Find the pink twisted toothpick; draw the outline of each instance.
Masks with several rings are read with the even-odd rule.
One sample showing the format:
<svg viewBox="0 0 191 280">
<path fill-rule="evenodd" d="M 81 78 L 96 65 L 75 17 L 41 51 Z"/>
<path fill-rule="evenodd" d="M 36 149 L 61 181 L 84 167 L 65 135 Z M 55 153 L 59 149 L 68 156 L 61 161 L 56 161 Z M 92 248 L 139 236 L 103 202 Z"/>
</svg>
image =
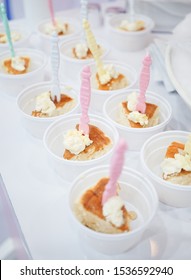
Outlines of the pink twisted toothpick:
<svg viewBox="0 0 191 280">
<path fill-rule="evenodd" d="M 88 126 L 89 120 L 88 111 L 90 102 L 91 92 L 91 88 L 90 81 L 91 73 L 90 68 L 89 66 L 85 66 L 82 71 L 81 76 L 82 79 L 80 93 L 80 102 L 81 106 L 82 114 L 80 119 L 79 130 L 84 131 L 82 132 L 86 135 L 89 135 L 89 124 Z"/>
<path fill-rule="evenodd" d="M 108 183 L 107 184 L 103 193 L 102 200 L 102 205 L 104 205 L 108 199 L 116 195 L 117 191 L 117 181 L 121 173 L 124 163 L 125 156 L 125 152 L 127 149 L 127 145 L 124 139 L 121 139 L 118 144 L 118 146 L 117 146 L 112 159 L 110 169 L 110 178 Z"/>
<path fill-rule="evenodd" d="M 52 23 L 55 27 L 56 25 L 56 21 L 54 16 L 54 12 L 52 0 L 48 0 L 49 9 Z"/>
<path fill-rule="evenodd" d="M 136 110 L 142 113 L 143 114 L 145 113 L 146 109 L 145 95 L 149 84 L 150 78 L 150 66 L 152 62 L 151 58 L 149 54 L 147 54 L 143 60 L 143 67 L 141 71 L 140 78 L 139 86 L 140 92 L 138 98 L 138 102 L 136 106 Z"/>
</svg>

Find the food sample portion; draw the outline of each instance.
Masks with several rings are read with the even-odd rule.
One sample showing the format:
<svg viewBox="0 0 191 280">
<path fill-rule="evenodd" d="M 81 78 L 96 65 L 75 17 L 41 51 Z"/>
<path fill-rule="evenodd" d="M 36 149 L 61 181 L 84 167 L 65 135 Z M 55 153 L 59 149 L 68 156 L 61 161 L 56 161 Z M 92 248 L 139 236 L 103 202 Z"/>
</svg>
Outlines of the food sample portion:
<svg viewBox="0 0 191 280">
<path fill-rule="evenodd" d="M 88 45 L 91 51 L 96 64 L 96 75 L 92 78 L 96 80 L 92 83 L 94 88 L 101 90 L 117 90 L 126 87 L 128 84 L 127 78 L 122 74 L 117 72 L 115 66 L 112 64 L 104 65 L 104 64 L 101 58 L 100 50 L 97 44 L 93 34 L 90 28 L 89 22 L 88 21 L 84 19 L 83 22 L 83 26 L 86 33 L 86 37 Z"/>
<path fill-rule="evenodd" d="M 136 110 L 136 108 L 138 100 L 138 93 L 134 92 L 131 93 L 131 94 L 127 96 L 127 101 L 124 101 L 119 104 L 119 113 L 118 117 L 117 122 L 125 126 L 135 128 L 141 128 L 152 127 L 158 124 L 159 122 L 159 107 L 155 104 L 147 103 L 146 101 L 146 110 L 144 114 L 143 114 Z"/>
<path fill-rule="evenodd" d="M 31 62 L 29 57 L 20 56 L 16 56 L 11 58 L 10 58 L 3 61 L 3 66 L 5 70 L 8 74 L 18 75 L 19 74 L 24 74 L 28 72 L 29 71 L 30 63 Z"/>
<path fill-rule="evenodd" d="M 69 26 L 68 23 L 65 23 L 57 20 L 55 25 L 51 22 L 45 25 L 45 29 L 44 30 L 45 34 L 49 35 L 53 35 L 55 32 L 60 36 L 68 34 L 69 30 Z"/>
<path fill-rule="evenodd" d="M 124 31 L 130 32 L 134 32 L 141 31 L 145 29 L 145 22 L 141 20 L 130 21 L 128 20 L 123 20 L 120 25 L 119 28 L 120 29 Z"/>
<path fill-rule="evenodd" d="M 84 43 L 80 43 L 76 44 L 77 45 L 73 48 L 72 49 L 72 56 L 77 59 L 89 59 L 93 58 L 93 55 L 90 49 L 85 42 Z M 101 56 L 103 53 L 103 51 L 100 46 L 98 46 Z"/>
<path fill-rule="evenodd" d="M 17 32 L 11 32 L 11 38 L 12 42 L 15 42 L 20 40 L 21 38 L 21 34 Z M 4 44 L 8 42 L 7 37 L 8 36 L 4 33 L 0 33 L 0 44 Z"/>
<path fill-rule="evenodd" d="M 76 102 L 74 99 L 67 95 L 63 93 L 61 93 L 60 101 L 58 102 L 56 97 L 55 96 L 54 101 L 51 96 L 51 92 L 49 91 L 47 92 L 45 92 L 37 96 L 35 102 L 35 109 L 36 110 L 32 111 L 32 116 L 37 117 L 52 117 L 62 115 L 72 110 L 76 104 Z"/>
<path fill-rule="evenodd" d="M 103 69 L 105 73 L 102 75 L 98 75 L 100 74 L 96 73 L 96 88 L 100 90 L 107 90 L 105 91 L 112 90 L 116 90 L 121 89 L 127 87 L 129 83 L 126 77 L 122 74 L 116 71 L 116 67 L 112 64 L 107 64 L 109 65 L 103 65 Z"/>
<path fill-rule="evenodd" d="M 76 125 L 76 128 L 68 131 L 67 132 L 64 136 L 64 144 L 65 150 L 63 155 L 64 159 L 69 160 L 83 160 L 81 161 L 88 160 L 98 158 L 105 154 L 110 150 L 112 146 L 112 142 L 110 138 L 105 135 L 103 131 L 94 125 L 89 124 L 89 135 L 84 135 L 82 131 L 79 130 L 79 125 Z"/>
<path fill-rule="evenodd" d="M 186 185 L 191 185 L 191 134 L 188 141 L 184 144 L 185 143 L 176 142 L 172 142 L 168 147 L 165 156 L 165 158 L 161 164 L 161 166 L 163 174 L 163 179 L 170 182 L 175 184 Z"/>
<path fill-rule="evenodd" d="M 74 212 L 79 221 L 84 225 L 89 228 L 95 231 L 99 232 L 112 234 L 125 232 L 130 231 L 130 221 L 136 219 L 136 212 L 128 212 L 121 197 L 117 194 L 109 199 L 103 206 L 102 203 L 102 199 L 103 193 L 108 182 L 110 178 L 101 178 L 96 185 L 87 190 L 76 202 L 74 206 Z M 120 188 L 118 184 L 118 190 Z"/>
</svg>

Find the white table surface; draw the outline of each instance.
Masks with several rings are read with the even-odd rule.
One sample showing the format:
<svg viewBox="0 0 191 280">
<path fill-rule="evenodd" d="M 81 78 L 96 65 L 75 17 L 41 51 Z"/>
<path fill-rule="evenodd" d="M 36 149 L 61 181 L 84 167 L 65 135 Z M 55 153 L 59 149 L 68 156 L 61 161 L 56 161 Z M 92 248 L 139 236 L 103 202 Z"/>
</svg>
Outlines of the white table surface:
<svg viewBox="0 0 191 280">
<path fill-rule="evenodd" d="M 30 251 L 34 259 L 143 259 L 191 259 L 191 208 L 187 209 L 172 208 L 160 203 L 158 211 L 156 216 L 139 244 L 129 251 L 123 254 L 114 256 L 109 256 L 103 255 L 89 248 L 79 239 L 76 231 L 70 224 L 67 211 L 66 206 L 70 184 L 63 181 L 53 172 L 48 164 L 46 154 L 42 141 L 33 138 L 26 132 L 21 123 L 19 112 L 16 106 L 16 100 L 5 95 L 1 91 L 0 100 L 0 170 L 8 192 Z M 178 129 L 191 131 L 191 114 L 190 110 L 177 93 L 168 94 L 162 84 L 155 83 L 153 78 L 150 83 L 149 90 L 155 91 L 169 100 L 173 109 L 173 118 L 168 129 Z M 107 59 L 112 59 L 121 60 L 133 66 L 139 71 L 145 51 L 134 53 L 121 53 L 112 49 Z M 139 153 L 131 152 L 127 153 L 126 165 L 140 170 Z"/>
</svg>

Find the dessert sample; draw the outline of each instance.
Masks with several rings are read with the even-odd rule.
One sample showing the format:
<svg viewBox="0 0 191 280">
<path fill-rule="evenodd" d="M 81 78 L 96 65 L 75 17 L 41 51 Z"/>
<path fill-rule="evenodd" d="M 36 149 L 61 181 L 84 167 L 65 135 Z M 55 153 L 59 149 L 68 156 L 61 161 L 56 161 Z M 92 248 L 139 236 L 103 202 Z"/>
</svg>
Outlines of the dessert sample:
<svg viewBox="0 0 191 280">
<path fill-rule="evenodd" d="M 159 121 L 159 109 L 157 105 L 149 103 L 146 102 L 146 98 L 145 97 L 146 93 L 149 83 L 150 77 L 150 73 L 151 57 L 148 55 L 144 58 L 143 63 L 143 67 L 141 71 L 140 78 L 140 88 L 139 93 L 133 92 L 127 97 L 127 101 L 123 101 L 120 105 L 118 122 L 126 126 L 136 128 L 140 128 L 151 127 L 157 125 Z"/>
<path fill-rule="evenodd" d="M 136 218 L 136 214 L 133 212 L 128 212 L 125 206 L 123 201 L 118 194 L 112 197 L 102 206 L 102 197 L 106 186 L 109 181 L 109 178 L 101 178 L 96 185 L 86 191 L 80 198 L 76 203 L 74 207 L 74 211 L 76 216 L 82 224 L 89 228 L 98 232 L 114 234 L 123 232 L 130 231 L 130 221 Z M 118 187 L 119 190 L 119 184 Z"/>
<path fill-rule="evenodd" d="M 104 233 L 108 233 L 112 234 L 125 232 L 130 230 L 130 221 L 136 218 L 136 214 L 128 211 L 125 206 L 124 202 L 119 195 L 120 185 L 119 187 L 118 179 L 121 173 L 124 162 L 124 155 L 126 148 L 126 144 L 124 140 L 120 140 L 118 145 L 113 156 L 110 168 L 110 178 L 101 178 L 96 184 L 96 185 L 85 191 L 75 205 L 74 210 L 75 213 L 80 222 L 93 230 Z"/>
<path fill-rule="evenodd" d="M 134 32 L 141 31 L 145 29 L 145 22 L 141 20 L 137 20 L 133 21 L 123 20 L 120 25 L 119 28 L 119 29 L 130 32 Z"/>
<path fill-rule="evenodd" d="M 87 59 L 92 58 L 92 54 L 86 43 L 79 43 L 73 48 L 72 49 L 72 56 L 77 59 Z"/>
<path fill-rule="evenodd" d="M 146 101 L 146 108 L 145 113 L 142 113 L 137 110 L 136 107 L 138 100 L 138 93 L 134 92 L 131 93 L 131 94 L 127 96 L 127 101 L 124 101 L 118 105 L 120 106 L 119 111 L 118 123 L 122 124 L 122 125 L 134 128 L 140 128 L 151 127 L 157 125 L 159 122 L 159 108 L 156 104 L 148 103 Z"/>
<path fill-rule="evenodd" d="M 65 23 L 58 20 L 57 19 L 54 25 L 52 22 L 51 22 L 45 25 L 45 26 L 44 30 L 45 34 L 49 35 L 53 35 L 56 31 L 56 34 L 60 36 L 68 34 L 69 30 L 69 26 L 68 23 Z"/>
<path fill-rule="evenodd" d="M 91 75 L 90 68 L 87 66 L 83 68 L 81 75 L 82 80 L 81 84 L 80 93 L 80 101 L 82 113 L 81 115 L 79 124 L 77 124 L 75 128 L 68 131 L 64 136 L 64 145 L 65 149 L 63 157 L 67 160 L 89 160 L 94 159 L 100 157 L 106 153 L 110 150 L 112 146 L 112 142 L 108 136 L 106 136 L 104 132 L 95 125 L 89 124 L 89 120 L 88 111 L 90 102 L 91 90 L 90 79 Z"/>
<path fill-rule="evenodd" d="M 96 67 L 97 71 L 95 79 L 96 79 L 95 86 L 97 89 L 102 90 L 115 90 L 123 88 L 127 86 L 129 82 L 125 76 L 117 71 L 114 65 L 110 64 L 108 65 L 104 65 L 101 59 L 100 51 L 97 44 L 93 34 L 90 29 L 90 27 L 88 21 L 84 19 L 83 22 L 83 26 L 85 30 L 87 39 L 88 45 L 92 53 L 96 63 Z"/>
<path fill-rule="evenodd" d="M 57 97 L 54 97 L 54 100 L 51 96 L 51 92 L 49 91 L 47 92 L 45 92 L 37 96 L 36 99 L 35 109 L 36 110 L 32 111 L 32 116 L 37 117 L 52 117 L 62 115 L 72 110 L 76 104 L 75 100 L 69 96 L 63 93 L 61 93 L 59 102 L 57 99 Z"/>
<path fill-rule="evenodd" d="M 30 63 L 30 59 L 29 57 L 21 56 L 14 56 L 10 58 L 3 61 L 3 66 L 5 70 L 8 74 L 12 74 L 15 75 L 27 73 L 29 71 Z"/>
<path fill-rule="evenodd" d="M 121 73 L 117 72 L 115 67 L 113 64 L 109 64 L 107 65 L 103 65 L 103 69 L 105 73 L 102 75 L 98 75 L 100 74 L 96 73 L 96 88 L 100 90 L 116 90 L 124 88 L 128 86 L 128 81 L 126 77 Z"/>
<path fill-rule="evenodd" d="M 77 59 L 89 59 L 93 58 L 92 52 L 91 51 L 88 47 L 86 43 L 84 42 L 85 43 L 81 43 L 75 44 L 77 45 L 73 48 L 72 49 L 72 56 Z M 98 46 L 99 49 L 102 56 L 103 51 L 100 47 L 100 46 Z"/>
<path fill-rule="evenodd" d="M 165 156 L 165 158 L 161 164 L 161 166 L 163 174 L 163 179 L 170 182 L 175 184 L 186 185 L 191 185 L 191 134 L 188 141 L 184 144 L 185 143 L 176 142 L 172 142 L 168 147 Z"/>
<path fill-rule="evenodd" d="M 21 39 L 21 35 L 17 32 L 11 32 L 11 36 L 12 42 L 15 42 L 20 40 Z M 4 44 L 8 42 L 7 36 L 6 33 L 0 33 L 0 44 Z"/>
<path fill-rule="evenodd" d="M 79 130 L 79 125 L 77 125 L 75 129 L 72 129 L 67 132 L 64 137 L 64 144 L 65 150 L 63 155 L 64 159 L 69 160 L 83 160 L 81 161 L 94 159 L 100 157 L 105 154 L 110 150 L 112 146 L 112 142 L 110 138 L 106 136 L 102 130 L 95 126 L 90 124 L 89 127 L 89 135 L 87 134 L 83 134 L 83 131 Z"/>
</svg>

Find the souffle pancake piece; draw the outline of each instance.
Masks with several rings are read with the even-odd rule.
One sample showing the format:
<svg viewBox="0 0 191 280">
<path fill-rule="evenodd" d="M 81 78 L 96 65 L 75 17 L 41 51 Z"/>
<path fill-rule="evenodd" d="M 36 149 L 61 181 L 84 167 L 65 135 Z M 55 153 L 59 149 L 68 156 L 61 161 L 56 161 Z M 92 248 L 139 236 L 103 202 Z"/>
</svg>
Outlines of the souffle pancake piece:
<svg viewBox="0 0 191 280">
<path fill-rule="evenodd" d="M 102 203 L 102 196 L 106 186 L 110 178 L 101 178 L 96 185 L 89 189 L 85 191 L 76 203 L 74 207 L 74 211 L 76 216 L 81 223 L 87 227 L 93 230 L 98 232 L 114 234 L 119 233 L 130 231 L 130 221 L 136 219 L 136 214 L 133 212 L 128 212 L 121 198 L 117 195 L 109 199 L 103 206 Z"/>
<path fill-rule="evenodd" d="M 105 134 L 102 130 L 95 126 L 90 124 L 89 127 L 89 136 L 87 135 L 83 135 L 82 131 L 79 131 L 79 125 L 76 125 L 76 129 L 71 130 L 70 129 L 64 137 L 64 144 L 65 150 L 63 155 L 64 159 L 69 160 L 83 160 L 81 161 L 88 160 L 98 158 L 105 154 L 110 150 L 112 146 L 112 142 L 110 138 L 107 136 Z"/>
<path fill-rule="evenodd" d="M 186 144 L 178 142 L 172 142 L 168 147 L 165 156 L 165 158 L 162 163 L 161 166 L 163 173 L 163 179 L 172 183 L 182 185 L 191 185 L 191 136 L 189 136 L 189 140 Z"/>
</svg>

